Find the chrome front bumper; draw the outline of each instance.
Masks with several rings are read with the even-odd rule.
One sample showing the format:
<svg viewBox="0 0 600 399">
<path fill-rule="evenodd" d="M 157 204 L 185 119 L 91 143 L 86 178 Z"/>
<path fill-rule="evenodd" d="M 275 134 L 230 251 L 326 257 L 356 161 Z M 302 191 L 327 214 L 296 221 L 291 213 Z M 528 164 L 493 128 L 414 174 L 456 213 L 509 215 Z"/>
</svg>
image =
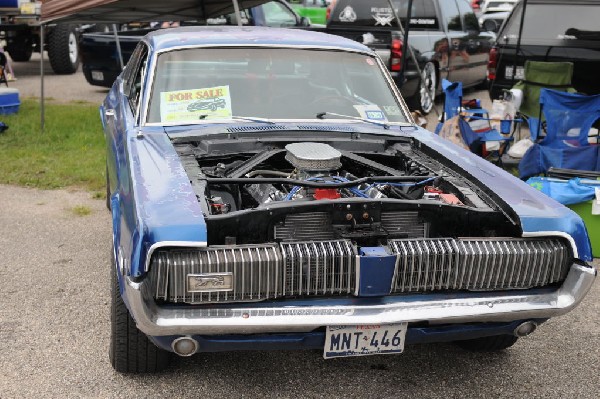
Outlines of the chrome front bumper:
<svg viewBox="0 0 600 399">
<path fill-rule="evenodd" d="M 217 309 L 164 308 L 156 306 L 146 282 L 136 283 L 127 278 L 125 282 L 124 299 L 139 329 L 149 336 L 238 334 L 287 332 L 308 332 L 326 325 L 380 324 L 428 321 L 435 324 L 449 323 L 504 322 L 527 319 L 548 318 L 567 313 L 578 305 L 590 289 L 597 273 L 593 267 L 573 264 L 563 285 L 554 291 L 534 294 L 523 291 L 509 294 L 498 292 L 456 294 L 444 299 L 432 299 L 426 295 L 408 297 L 396 296 L 393 303 L 373 305 L 338 306 L 299 306 L 255 307 L 251 304 L 239 308 Z"/>
</svg>

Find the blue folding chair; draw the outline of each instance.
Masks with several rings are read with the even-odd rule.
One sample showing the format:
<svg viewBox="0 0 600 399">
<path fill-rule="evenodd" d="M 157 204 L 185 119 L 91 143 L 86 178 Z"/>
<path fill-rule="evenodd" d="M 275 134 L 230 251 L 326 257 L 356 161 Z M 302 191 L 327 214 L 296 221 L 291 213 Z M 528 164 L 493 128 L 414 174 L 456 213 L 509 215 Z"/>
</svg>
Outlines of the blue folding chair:
<svg viewBox="0 0 600 399">
<path fill-rule="evenodd" d="M 473 108 L 467 109 L 463 107 L 463 95 L 461 82 L 451 82 L 445 79 L 441 81 L 444 95 L 444 112 L 439 123 L 436 128 L 435 133 L 439 134 L 445 121 L 457 116 L 459 117 L 459 126 L 464 142 L 468 145 L 471 150 L 481 156 L 482 154 L 481 148 L 483 144 L 491 142 L 500 142 L 499 149 L 491 152 L 492 156 L 497 158 L 497 164 L 502 165 L 502 155 L 508 150 L 509 144 L 513 139 L 511 129 L 513 122 L 517 123 L 520 120 L 500 120 L 500 132 L 490 126 L 489 112 L 482 108 Z M 471 121 L 487 121 L 487 126 L 484 131 L 475 132 L 469 123 Z"/>
<path fill-rule="evenodd" d="M 546 122 L 546 136 L 539 142 L 530 147 L 519 164 L 519 171 L 521 178 L 546 173 L 550 167 L 591 171 L 600 171 L 600 164 L 598 136 L 590 140 L 589 133 L 594 123 L 600 120 L 600 95 L 587 95 L 564 92 L 548 89 L 542 89 L 540 97 L 540 107 Z"/>
</svg>

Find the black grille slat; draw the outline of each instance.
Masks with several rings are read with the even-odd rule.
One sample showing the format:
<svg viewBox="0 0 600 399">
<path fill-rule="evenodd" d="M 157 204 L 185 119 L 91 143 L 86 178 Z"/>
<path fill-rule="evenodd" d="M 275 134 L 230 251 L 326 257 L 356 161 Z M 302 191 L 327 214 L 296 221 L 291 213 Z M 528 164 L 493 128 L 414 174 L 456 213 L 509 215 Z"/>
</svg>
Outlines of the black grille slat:
<svg viewBox="0 0 600 399">
<path fill-rule="evenodd" d="M 381 213 L 381 226 L 390 234 L 401 234 L 408 238 L 421 238 L 426 237 L 427 232 L 425 223 L 419 220 L 418 212 L 414 211 L 386 211 Z"/>
<path fill-rule="evenodd" d="M 312 125 L 299 125 L 296 127 L 300 130 L 317 131 L 331 131 L 352 132 L 356 132 L 357 130 L 351 127 L 343 126 L 334 126 L 320 125 L 316 126 Z"/>
<path fill-rule="evenodd" d="M 388 240 L 391 252 L 398 255 L 398 264 L 394 279 L 392 292 L 424 292 L 438 290 L 470 290 L 479 291 L 509 289 L 524 289 L 549 285 L 564 280 L 572 261 L 567 244 L 562 239 L 509 239 L 505 240 L 483 239 L 439 239 L 411 240 Z"/>
<path fill-rule="evenodd" d="M 251 126 L 244 126 L 230 127 L 225 130 L 230 133 L 244 132 L 261 131 L 270 131 L 289 130 L 288 126 L 280 125 L 265 125 L 259 126 L 253 125 Z"/>
</svg>

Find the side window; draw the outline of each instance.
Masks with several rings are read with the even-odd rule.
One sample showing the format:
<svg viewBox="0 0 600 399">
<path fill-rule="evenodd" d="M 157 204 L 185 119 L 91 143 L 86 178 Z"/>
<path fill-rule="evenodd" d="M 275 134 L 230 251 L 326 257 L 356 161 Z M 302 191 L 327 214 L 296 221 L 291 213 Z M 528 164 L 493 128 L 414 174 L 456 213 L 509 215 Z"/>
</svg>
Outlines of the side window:
<svg viewBox="0 0 600 399">
<path fill-rule="evenodd" d="M 144 77 L 146 76 L 146 72 L 148 60 L 148 50 L 145 44 L 141 44 L 141 49 L 139 55 L 139 61 L 132 73 L 131 83 L 129 91 L 129 102 L 132 109 L 135 114 L 139 105 Z"/>
<path fill-rule="evenodd" d="M 480 32 L 479 24 L 476 16 L 471 6 L 467 0 L 457 0 L 458 7 L 460 12 L 463 16 L 464 26 L 464 30 L 470 32 Z"/>
<path fill-rule="evenodd" d="M 143 44 L 140 42 L 136 47 L 133 52 L 127 64 L 123 73 L 123 84 L 125 93 L 128 93 L 130 88 L 134 73 L 133 73 L 136 69 L 139 63 L 139 59 Z"/>
<path fill-rule="evenodd" d="M 297 22 L 295 14 L 283 4 L 278 2 L 268 2 L 259 7 L 263 8 L 262 9 L 264 15 L 264 19 L 266 26 L 275 27 L 285 27 L 296 26 Z"/>
<path fill-rule="evenodd" d="M 440 0 L 439 3 L 442 13 L 444 22 L 446 26 L 448 31 L 462 31 L 462 27 L 460 15 L 459 11 L 456 4 L 454 0 Z"/>
</svg>

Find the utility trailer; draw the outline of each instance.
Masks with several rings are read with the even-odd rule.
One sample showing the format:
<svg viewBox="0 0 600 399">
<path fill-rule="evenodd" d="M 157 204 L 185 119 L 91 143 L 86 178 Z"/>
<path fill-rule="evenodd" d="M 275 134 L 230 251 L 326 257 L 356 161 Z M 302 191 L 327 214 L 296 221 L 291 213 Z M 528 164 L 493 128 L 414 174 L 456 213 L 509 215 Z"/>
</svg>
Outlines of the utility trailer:
<svg viewBox="0 0 600 399">
<path fill-rule="evenodd" d="M 42 31 L 40 21 L 42 1 L 14 0 L 0 0 L 0 38 L 4 39 L 5 43 L 4 49 L 14 62 L 25 62 L 30 60 L 33 52 L 40 52 Z M 70 24 L 49 24 L 44 27 L 44 48 L 47 52 L 53 71 L 57 74 L 71 74 L 77 71 L 80 61 L 78 46 L 78 36 L 85 28 L 89 29 L 93 25 L 81 26 Z"/>
</svg>

